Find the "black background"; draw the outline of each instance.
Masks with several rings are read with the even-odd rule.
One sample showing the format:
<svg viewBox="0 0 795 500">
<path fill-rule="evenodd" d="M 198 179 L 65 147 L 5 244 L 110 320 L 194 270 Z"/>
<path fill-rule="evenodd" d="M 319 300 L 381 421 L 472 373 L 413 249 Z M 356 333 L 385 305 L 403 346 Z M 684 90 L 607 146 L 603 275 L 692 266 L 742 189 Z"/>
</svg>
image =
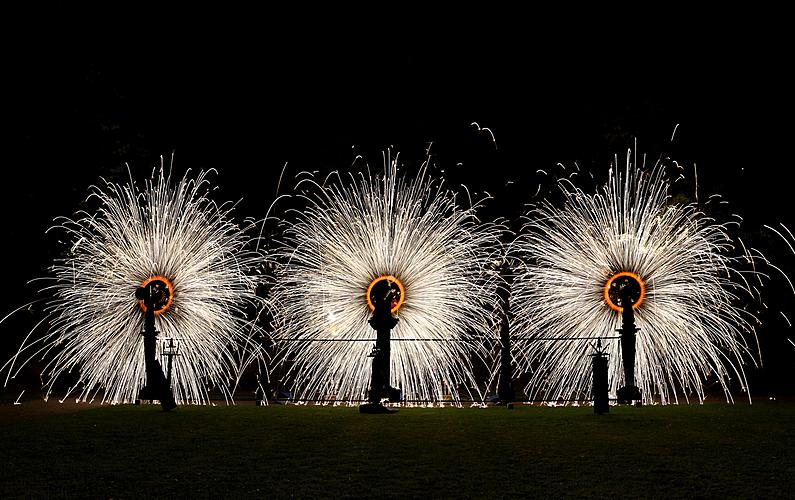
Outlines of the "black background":
<svg viewBox="0 0 795 500">
<path fill-rule="evenodd" d="M 384 149 L 391 147 L 410 167 L 423 160 L 428 149 L 452 185 L 465 184 L 474 192 L 494 195 L 483 216 L 516 219 L 536 189 L 536 170 L 574 162 L 603 179 L 614 155 L 622 157 L 633 144 L 652 161 L 663 155 L 676 159 L 690 175 L 697 164 L 700 199 L 719 192 L 746 221 L 740 234 L 792 274 L 794 257 L 782 242 L 761 230 L 761 224 L 794 226 L 791 205 L 792 132 L 791 59 L 783 31 L 738 13 L 732 20 L 709 16 L 692 20 L 687 13 L 652 24 L 645 15 L 628 21 L 569 23 L 565 17 L 473 10 L 463 22 L 448 12 L 432 20 L 418 14 L 406 18 L 377 15 L 343 25 L 325 21 L 283 23 L 282 14 L 237 12 L 218 17 L 162 19 L 155 15 L 122 27 L 118 17 L 79 26 L 56 22 L 4 34 L 2 137 L 3 288 L 2 314 L 36 296 L 28 280 L 45 274 L 51 259 L 60 253 L 56 235 L 44 235 L 53 218 L 80 209 L 88 187 L 102 176 L 124 183 L 127 162 L 138 180 L 149 174 L 161 156 L 175 154 L 174 170 L 217 168 L 218 200 L 243 199 L 237 215 L 262 217 L 275 196 L 279 176 L 286 163 L 284 190 L 298 171 L 345 169 L 361 154 L 371 166 L 380 167 Z M 794 318 L 792 294 L 785 284 L 772 284 L 766 292 L 771 313 L 762 313 L 763 369 L 753 371 L 754 394 L 791 390 L 794 347 L 785 340 L 793 335 L 778 310 Z M 14 350 L 38 313 L 16 315 L 0 327 L 4 358 Z M 492 130 L 497 142 L 474 126 L 473 121 Z"/>
</svg>

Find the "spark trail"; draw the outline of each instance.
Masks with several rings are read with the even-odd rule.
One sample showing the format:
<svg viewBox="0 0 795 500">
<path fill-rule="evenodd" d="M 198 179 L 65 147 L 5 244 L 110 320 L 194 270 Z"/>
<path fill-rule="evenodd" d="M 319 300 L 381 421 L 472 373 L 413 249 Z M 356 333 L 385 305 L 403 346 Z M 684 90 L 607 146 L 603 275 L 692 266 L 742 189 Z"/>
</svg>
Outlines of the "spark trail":
<svg viewBox="0 0 795 500">
<path fill-rule="evenodd" d="M 457 402 L 460 386 L 477 392 L 472 360 L 484 356 L 483 333 L 492 330 L 490 312 L 497 300 L 497 277 L 492 263 L 498 254 L 498 225 L 481 223 L 476 216 L 477 203 L 462 208 L 454 193 L 430 176 L 427 160 L 414 176 L 399 175 L 397 158 L 385 157 L 385 174 L 373 177 L 369 172 L 331 175 L 323 184 L 310 180 L 300 181 L 298 188 L 308 188 L 302 196 L 306 204 L 287 225 L 281 248 L 275 252 L 284 264 L 278 274 L 273 299 L 276 312 L 274 338 L 280 349 L 277 358 L 291 367 L 288 374 L 299 397 L 353 402 L 366 399 L 371 373 L 370 354 L 376 334 L 368 324 L 372 312 L 367 295 L 370 285 L 381 277 L 400 287 L 400 303 L 394 303 L 393 311 L 400 321 L 392 331 L 391 386 L 402 388 L 406 400 L 442 401 L 449 395 Z"/>
<path fill-rule="evenodd" d="M 735 379 L 747 390 L 743 364 L 752 358 L 748 340 L 755 339 L 756 317 L 742 306 L 755 298 L 750 280 L 760 279 L 749 252 L 738 252 L 726 224 L 718 223 L 701 212 L 696 204 L 674 204 L 669 195 L 670 184 L 659 164 L 648 170 L 637 169 L 628 153 L 624 169 L 610 172 L 608 183 L 591 195 L 564 178 L 556 184 L 563 196 L 562 209 L 545 200 L 533 206 L 512 251 L 524 261 L 514 281 L 512 304 L 522 304 L 512 324 L 517 356 L 522 369 L 532 373 L 526 392 L 532 397 L 575 399 L 589 396 L 591 380 L 589 357 L 598 337 L 615 336 L 620 324 L 620 305 L 612 302 L 606 286 L 621 272 L 625 279 L 638 279 L 645 293 L 634 309 L 637 326 L 636 380 L 647 401 L 678 402 L 680 397 L 704 400 L 706 380 L 716 380 L 730 401 L 730 382 Z M 611 366 L 610 379 L 613 394 L 624 382 L 618 341 L 606 344 Z M 564 337 L 594 338 L 593 342 L 554 341 Z"/>
<path fill-rule="evenodd" d="M 257 230 L 253 221 L 247 221 L 242 228 L 231 221 L 232 203 L 218 205 L 207 196 L 210 187 L 207 171 L 175 180 L 160 166 L 139 190 L 131 178 L 128 186 L 107 182 L 102 187 L 92 186 L 87 201 L 96 205 L 96 212 L 78 212 L 74 218 L 58 218 L 52 230 L 63 230 L 70 247 L 63 258 L 56 259 L 43 288 L 45 319 L 28 335 L 18 353 L 3 367 L 13 377 L 30 359 L 48 359 L 42 374 L 48 398 L 57 380 L 66 373 L 79 373 L 77 382 L 70 390 L 80 400 L 94 400 L 100 392 L 102 402 L 119 403 L 135 401 L 145 380 L 142 306 L 135 297 L 136 288 L 154 277 L 172 286 L 169 302 L 155 317 L 160 342 L 176 337 L 181 354 L 173 359 L 173 391 L 178 402 L 208 403 L 208 389 L 217 387 L 228 399 L 238 365 L 240 352 L 250 341 L 254 325 L 248 318 L 263 304 L 255 295 L 255 272 L 264 260 L 260 252 L 251 250 L 250 231 Z M 50 327 L 42 336 L 36 332 L 43 324 Z"/>
</svg>

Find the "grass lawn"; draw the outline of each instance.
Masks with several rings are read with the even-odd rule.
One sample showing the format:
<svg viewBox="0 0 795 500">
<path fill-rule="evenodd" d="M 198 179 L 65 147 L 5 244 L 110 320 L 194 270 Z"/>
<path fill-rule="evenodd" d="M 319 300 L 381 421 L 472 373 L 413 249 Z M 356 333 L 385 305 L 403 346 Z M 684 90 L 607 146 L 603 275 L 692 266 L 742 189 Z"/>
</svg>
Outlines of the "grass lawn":
<svg viewBox="0 0 795 500">
<path fill-rule="evenodd" d="M 285 406 L 181 407 L 170 413 L 162 413 L 157 406 L 114 406 L 0 423 L 0 497 L 31 496 L 119 497 L 164 496 L 294 496 L 307 497 L 368 496 L 559 496 L 756 497 L 793 497 L 795 491 L 795 403 L 779 403 L 653 407 L 612 407 L 610 415 L 595 416 L 590 407 L 568 408 L 530 407 L 474 409 L 402 409 L 394 415 L 359 415 L 357 408 Z"/>
</svg>

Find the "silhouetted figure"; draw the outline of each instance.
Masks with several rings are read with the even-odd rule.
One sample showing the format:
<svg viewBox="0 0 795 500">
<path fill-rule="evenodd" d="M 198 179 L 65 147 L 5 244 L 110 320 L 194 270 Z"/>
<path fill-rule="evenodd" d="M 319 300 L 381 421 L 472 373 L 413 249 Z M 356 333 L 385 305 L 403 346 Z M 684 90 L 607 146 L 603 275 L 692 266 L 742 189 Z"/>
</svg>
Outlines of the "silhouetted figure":
<svg viewBox="0 0 795 500">
<path fill-rule="evenodd" d="M 145 287 L 139 287 L 136 291 L 136 298 L 144 302 L 145 310 L 145 319 L 143 335 L 144 339 L 144 350 L 146 370 L 146 385 L 141 391 L 139 399 L 156 399 L 160 401 L 161 406 L 164 411 L 168 411 L 177 407 L 170 387 L 160 364 L 156 358 L 156 344 L 157 334 L 154 321 L 156 307 L 159 300 L 157 281 Z"/>
<path fill-rule="evenodd" d="M 500 270 L 505 282 L 505 286 L 500 288 L 499 292 L 502 304 L 502 310 L 500 334 L 500 367 L 497 391 L 499 403 L 506 405 L 512 401 L 515 397 L 512 385 L 511 348 L 509 322 L 510 300 L 512 280 L 513 276 L 509 265 L 505 263 Z"/>
<path fill-rule="evenodd" d="M 620 403 L 625 404 L 641 400 L 641 392 L 635 383 L 636 332 L 639 330 L 635 327 L 632 292 L 628 286 L 619 291 L 622 304 L 622 327 L 619 331 L 624 373 L 625 385 L 618 390 L 618 399 Z"/>
<path fill-rule="evenodd" d="M 381 404 L 382 400 L 386 398 L 394 402 L 401 401 L 401 390 L 389 386 L 390 374 L 390 351 L 391 331 L 399 320 L 393 316 L 391 310 L 395 301 L 395 292 L 388 281 L 380 281 L 374 288 L 372 292 L 374 311 L 369 323 L 377 333 L 376 344 L 370 356 L 373 358 L 372 365 L 371 385 L 368 394 L 368 403 L 360 406 L 360 413 L 391 413 L 397 410 L 391 410 Z"/>
<path fill-rule="evenodd" d="M 602 349 L 601 340 L 598 340 L 594 354 L 592 354 L 592 361 L 593 381 L 592 394 L 594 405 L 594 413 L 601 415 L 609 412 L 608 377 L 608 360 L 606 352 Z"/>
</svg>

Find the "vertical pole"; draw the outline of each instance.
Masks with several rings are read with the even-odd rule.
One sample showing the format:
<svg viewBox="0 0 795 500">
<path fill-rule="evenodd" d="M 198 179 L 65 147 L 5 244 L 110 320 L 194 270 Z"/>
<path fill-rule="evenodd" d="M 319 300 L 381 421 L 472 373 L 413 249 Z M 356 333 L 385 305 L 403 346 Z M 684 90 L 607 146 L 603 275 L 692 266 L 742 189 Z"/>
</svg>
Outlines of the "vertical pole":
<svg viewBox="0 0 795 500">
<path fill-rule="evenodd" d="M 373 382 L 370 397 L 369 399 L 371 403 L 380 403 L 381 399 L 389 397 L 388 390 L 390 378 L 391 350 L 391 329 L 382 325 L 377 330 L 377 335 L 375 347 L 375 354 L 373 360 Z"/>
<path fill-rule="evenodd" d="M 634 314 L 631 306 L 625 307 L 622 313 L 622 325 L 620 339 L 622 354 L 622 359 L 624 370 L 625 386 L 635 386 L 636 329 L 634 321 Z"/>
<path fill-rule="evenodd" d="M 628 291 L 626 288 L 626 293 L 622 293 L 622 327 L 620 330 L 620 342 L 622 354 L 622 359 L 624 371 L 624 387 L 621 387 L 618 392 L 618 398 L 621 403 L 628 404 L 632 402 L 641 400 L 641 393 L 635 382 L 636 334 L 638 330 L 635 325 L 633 303 Z"/>
<path fill-rule="evenodd" d="M 398 391 L 390 386 L 391 331 L 399 320 L 391 314 L 392 300 L 392 294 L 387 292 L 382 297 L 378 297 L 374 304 L 374 313 L 369 322 L 372 328 L 376 330 L 377 334 L 375 347 L 371 356 L 373 357 L 370 389 L 368 393 L 368 403 L 360 406 L 360 413 L 389 413 L 394 412 L 381 404 L 381 400 L 385 398 L 392 400 L 398 399 Z"/>
<path fill-rule="evenodd" d="M 511 355 L 510 328 L 509 319 L 511 286 L 512 278 L 509 267 L 507 263 L 502 266 L 501 271 L 506 285 L 499 290 L 502 304 L 502 314 L 500 332 L 500 367 L 497 392 L 498 399 L 500 404 L 509 404 L 514 398 L 514 393 L 511 384 L 512 378 Z"/>
<path fill-rule="evenodd" d="M 600 415 L 609 412 L 608 381 L 608 359 L 606 354 L 601 348 L 601 342 L 599 339 L 595 351 L 592 355 L 592 361 L 593 381 L 592 394 L 594 406 L 594 413 Z"/>
<path fill-rule="evenodd" d="M 144 300 L 145 308 L 144 335 L 144 350 L 146 373 L 146 384 L 143 392 L 147 393 L 145 399 L 159 399 L 163 411 L 169 411 L 177 406 L 170 388 L 163 373 L 162 367 L 156 358 L 156 343 L 157 333 L 154 320 L 155 315 L 154 310 L 155 306 L 154 302 L 145 288 L 139 288 L 136 292 L 136 297 L 140 300 Z"/>
<path fill-rule="evenodd" d="M 168 351 L 167 355 L 168 359 L 167 374 L 167 385 L 171 390 L 172 386 L 172 372 L 173 358 L 175 355 L 174 349 L 175 347 L 173 337 L 169 341 Z"/>
</svg>

